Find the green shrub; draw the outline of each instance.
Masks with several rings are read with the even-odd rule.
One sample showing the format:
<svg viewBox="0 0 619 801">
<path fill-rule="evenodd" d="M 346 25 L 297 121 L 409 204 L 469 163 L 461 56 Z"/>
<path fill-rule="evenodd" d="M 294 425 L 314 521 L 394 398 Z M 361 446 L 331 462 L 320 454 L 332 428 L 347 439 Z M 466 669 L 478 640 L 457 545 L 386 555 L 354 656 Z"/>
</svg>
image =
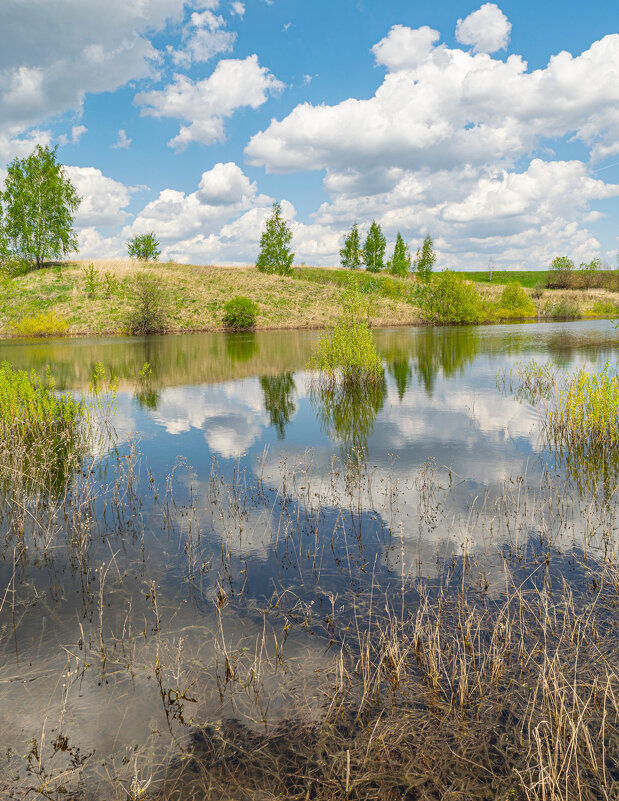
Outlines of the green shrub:
<svg viewBox="0 0 619 801">
<path fill-rule="evenodd" d="M 383 375 L 382 366 L 369 325 L 369 302 L 351 284 L 344 292 L 341 299 L 341 311 L 333 332 L 322 337 L 308 364 L 309 369 L 320 371 L 327 384 L 334 385 L 353 384 L 358 381 L 367 382 L 377 381 Z"/>
<path fill-rule="evenodd" d="M 380 283 L 380 296 L 387 297 L 396 300 L 405 299 L 407 294 L 407 286 L 402 280 L 395 280 L 389 276 L 385 276 Z"/>
<path fill-rule="evenodd" d="M 556 319 L 579 319 L 582 315 L 581 310 L 578 304 L 574 301 L 562 297 L 559 301 L 547 303 L 542 310 L 542 315 Z"/>
<path fill-rule="evenodd" d="M 593 304 L 592 309 L 593 314 L 603 316 L 616 316 L 619 311 L 619 306 L 610 300 L 598 301 Z"/>
<path fill-rule="evenodd" d="M 132 293 L 132 306 L 126 318 L 126 326 L 130 333 L 137 335 L 145 335 L 165 332 L 169 309 L 169 299 L 168 294 L 162 285 L 160 279 L 152 273 L 148 272 L 136 276 L 133 283 Z"/>
<path fill-rule="evenodd" d="M 527 293 L 520 284 L 510 283 L 504 289 L 498 304 L 497 312 L 500 317 L 530 317 L 536 315 L 536 307 Z"/>
<path fill-rule="evenodd" d="M 58 315 L 55 311 L 51 310 L 52 311 L 42 312 L 36 315 L 22 318 L 21 320 L 13 324 L 13 331 L 17 336 L 26 337 L 35 337 L 62 336 L 66 331 L 69 325 L 68 321 Z"/>
<path fill-rule="evenodd" d="M 88 297 L 93 298 L 95 297 L 97 288 L 99 283 L 98 278 L 98 274 L 93 264 L 91 264 L 81 269 L 85 276 L 85 284 Z"/>
<path fill-rule="evenodd" d="M 421 284 L 416 293 L 416 301 L 419 306 L 424 319 L 434 324 L 468 324 L 479 323 L 487 316 L 484 307 L 481 296 L 472 284 L 468 283 L 457 273 L 446 270 L 427 283 Z"/>
<path fill-rule="evenodd" d="M 249 330 L 255 328 L 259 311 L 259 307 L 252 299 L 242 296 L 238 296 L 227 301 L 224 307 L 224 315 L 222 320 L 224 327 L 236 330 Z"/>
<path fill-rule="evenodd" d="M 118 289 L 119 282 L 116 276 L 112 272 L 105 270 L 103 277 L 104 293 L 106 297 L 108 297 L 116 293 Z"/>
<path fill-rule="evenodd" d="M 545 287 L 545 283 L 541 281 L 535 283 L 531 295 L 532 298 L 537 299 L 541 299 L 543 296 Z"/>
</svg>

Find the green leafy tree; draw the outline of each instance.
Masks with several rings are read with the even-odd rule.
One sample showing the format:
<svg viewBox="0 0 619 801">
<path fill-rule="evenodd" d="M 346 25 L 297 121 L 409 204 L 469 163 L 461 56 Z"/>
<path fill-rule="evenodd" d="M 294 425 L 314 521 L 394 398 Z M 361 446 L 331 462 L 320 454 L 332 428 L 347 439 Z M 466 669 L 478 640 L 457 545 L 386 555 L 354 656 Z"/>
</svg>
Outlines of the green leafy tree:
<svg viewBox="0 0 619 801">
<path fill-rule="evenodd" d="M 345 239 L 343 248 L 340 250 L 341 266 L 347 269 L 358 269 L 362 262 L 362 253 L 358 226 L 355 222 Z"/>
<path fill-rule="evenodd" d="M 431 276 L 436 260 L 436 254 L 433 248 L 433 241 L 429 233 L 424 239 L 421 249 L 418 249 L 414 261 L 414 265 L 418 275 L 421 279 L 427 281 Z"/>
<path fill-rule="evenodd" d="M 373 220 L 363 248 L 363 259 L 368 271 L 373 272 L 380 272 L 384 267 L 384 257 L 386 244 L 386 240 L 382 232 L 380 225 Z"/>
<path fill-rule="evenodd" d="M 584 288 L 593 288 L 596 284 L 599 284 L 600 278 L 600 274 L 603 269 L 601 259 L 597 258 L 593 258 L 590 262 L 586 263 L 584 262 L 580 264 L 580 270 L 582 271 Z"/>
<path fill-rule="evenodd" d="M 261 272 L 273 274 L 287 275 L 291 274 L 294 254 L 289 247 L 292 237 L 292 232 L 288 224 L 282 215 L 280 202 L 273 203 L 271 216 L 266 221 L 265 228 L 261 236 L 260 245 L 260 251 L 256 263 L 257 269 Z"/>
<path fill-rule="evenodd" d="M 2 238 L 6 243 L 5 248 L 12 256 L 23 260 L 31 266 L 41 267 L 43 262 L 67 256 L 71 252 L 77 250 L 77 238 L 73 230 L 74 215 L 81 200 L 74 186 L 66 175 L 64 166 L 56 162 L 56 148 L 37 146 L 33 153 L 22 159 L 14 159 L 8 166 L 4 192 L 0 193 L 0 202 L 4 209 Z"/>
<path fill-rule="evenodd" d="M 409 273 L 411 265 L 411 260 L 410 253 L 400 233 L 398 232 L 393 255 L 388 264 L 389 272 L 396 276 L 407 277 Z"/>
<path fill-rule="evenodd" d="M 574 262 L 566 256 L 557 256 L 553 261 L 547 277 L 547 286 L 554 288 L 569 288 L 572 284 L 573 280 Z"/>
<path fill-rule="evenodd" d="M 126 242 L 129 256 L 140 261 L 157 261 L 161 253 L 158 241 L 153 231 L 139 235 L 136 235 Z"/>
</svg>

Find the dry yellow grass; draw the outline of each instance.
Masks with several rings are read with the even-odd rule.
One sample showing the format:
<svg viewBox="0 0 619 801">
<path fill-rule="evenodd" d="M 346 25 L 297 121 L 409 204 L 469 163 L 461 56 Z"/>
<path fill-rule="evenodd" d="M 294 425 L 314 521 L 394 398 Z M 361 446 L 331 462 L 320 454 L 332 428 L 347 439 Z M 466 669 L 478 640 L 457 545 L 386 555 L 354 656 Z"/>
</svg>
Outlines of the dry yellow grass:
<svg viewBox="0 0 619 801">
<path fill-rule="evenodd" d="M 13 279 L 5 292 L 0 312 L 0 332 L 9 335 L 15 322 L 25 316 L 51 308 L 70 323 L 68 333 L 72 335 L 121 333 L 130 302 L 129 293 L 131 280 L 136 274 L 146 271 L 155 272 L 168 292 L 172 303 L 168 330 L 175 332 L 220 330 L 224 304 L 233 296 L 242 295 L 254 299 L 260 308 L 257 329 L 327 328 L 333 324 L 338 314 L 341 290 L 338 286 L 259 273 L 254 267 L 225 267 L 167 264 L 142 265 L 128 260 L 73 262 L 58 267 L 46 269 Z M 377 296 L 372 303 L 375 325 L 399 325 L 420 323 L 418 311 L 408 303 Z M 93 297 L 89 296 L 85 268 L 91 264 L 95 267 L 97 286 Z M 110 278 L 114 288 L 110 290 Z"/>
<path fill-rule="evenodd" d="M 300 272 L 293 278 L 261 274 L 253 266 L 231 267 L 188 265 L 172 263 L 144 265 L 130 260 L 72 261 L 4 281 L 0 304 L 0 336 L 15 336 L 18 321 L 53 310 L 58 317 L 67 321 L 69 335 L 98 335 L 122 333 L 131 303 L 131 288 L 134 276 L 150 270 L 158 276 L 170 299 L 168 329 L 171 333 L 221 330 L 224 304 L 232 297 L 240 295 L 249 297 L 259 305 L 258 329 L 319 329 L 332 327 L 339 312 L 341 286 L 336 282 L 324 282 Z M 403 299 L 384 297 L 377 291 L 371 293 L 373 324 L 377 326 L 415 325 L 424 323 L 419 309 Z M 549 305 L 564 298 L 578 305 L 583 315 L 600 315 L 599 304 L 615 304 L 616 294 L 601 289 L 544 291 L 542 298 L 536 301 L 542 315 Z M 503 285 L 475 284 L 484 299 L 494 304 L 503 290 Z M 91 264 L 94 269 L 96 288 L 93 294 L 88 287 L 86 270 Z"/>
</svg>

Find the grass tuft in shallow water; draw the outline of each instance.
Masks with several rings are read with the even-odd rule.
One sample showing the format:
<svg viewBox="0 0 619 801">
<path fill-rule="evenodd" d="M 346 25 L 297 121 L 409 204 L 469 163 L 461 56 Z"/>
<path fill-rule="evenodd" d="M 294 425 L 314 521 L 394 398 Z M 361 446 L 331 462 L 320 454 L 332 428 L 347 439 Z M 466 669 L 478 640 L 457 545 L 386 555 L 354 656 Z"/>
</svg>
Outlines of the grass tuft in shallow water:
<svg viewBox="0 0 619 801">
<path fill-rule="evenodd" d="M 343 292 L 341 300 L 341 310 L 333 332 L 322 337 L 314 354 L 308 363 L 308 367 L 319 372 L 327 384 L 350 384 L 358 382 L 377 382 L 382 376 L 382 365 L 370 328 L 370 309 L 368 299 L 360 294 L 357 288 L 351 285 Z"/>
</svg>

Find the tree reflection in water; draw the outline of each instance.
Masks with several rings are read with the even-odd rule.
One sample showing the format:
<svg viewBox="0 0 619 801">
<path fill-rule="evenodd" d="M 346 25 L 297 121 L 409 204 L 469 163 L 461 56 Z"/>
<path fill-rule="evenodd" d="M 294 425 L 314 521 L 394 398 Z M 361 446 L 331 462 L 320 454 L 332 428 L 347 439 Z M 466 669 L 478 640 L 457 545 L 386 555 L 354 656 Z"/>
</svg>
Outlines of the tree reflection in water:
<svg viewBox="0 0 619 801">
<path fill-rule="evenodd" d="M 274 376 L 264 376 L 259 379 L 263 393 L 265 410 L 269 415 L 271 425 L 276 429 L 279 440 L 283 440 L 285 435 L 285 428 L 292 418 L 297 409 L 293 398 L 296 387 L 292 371 L 283 374 Z"/>
</svg>

